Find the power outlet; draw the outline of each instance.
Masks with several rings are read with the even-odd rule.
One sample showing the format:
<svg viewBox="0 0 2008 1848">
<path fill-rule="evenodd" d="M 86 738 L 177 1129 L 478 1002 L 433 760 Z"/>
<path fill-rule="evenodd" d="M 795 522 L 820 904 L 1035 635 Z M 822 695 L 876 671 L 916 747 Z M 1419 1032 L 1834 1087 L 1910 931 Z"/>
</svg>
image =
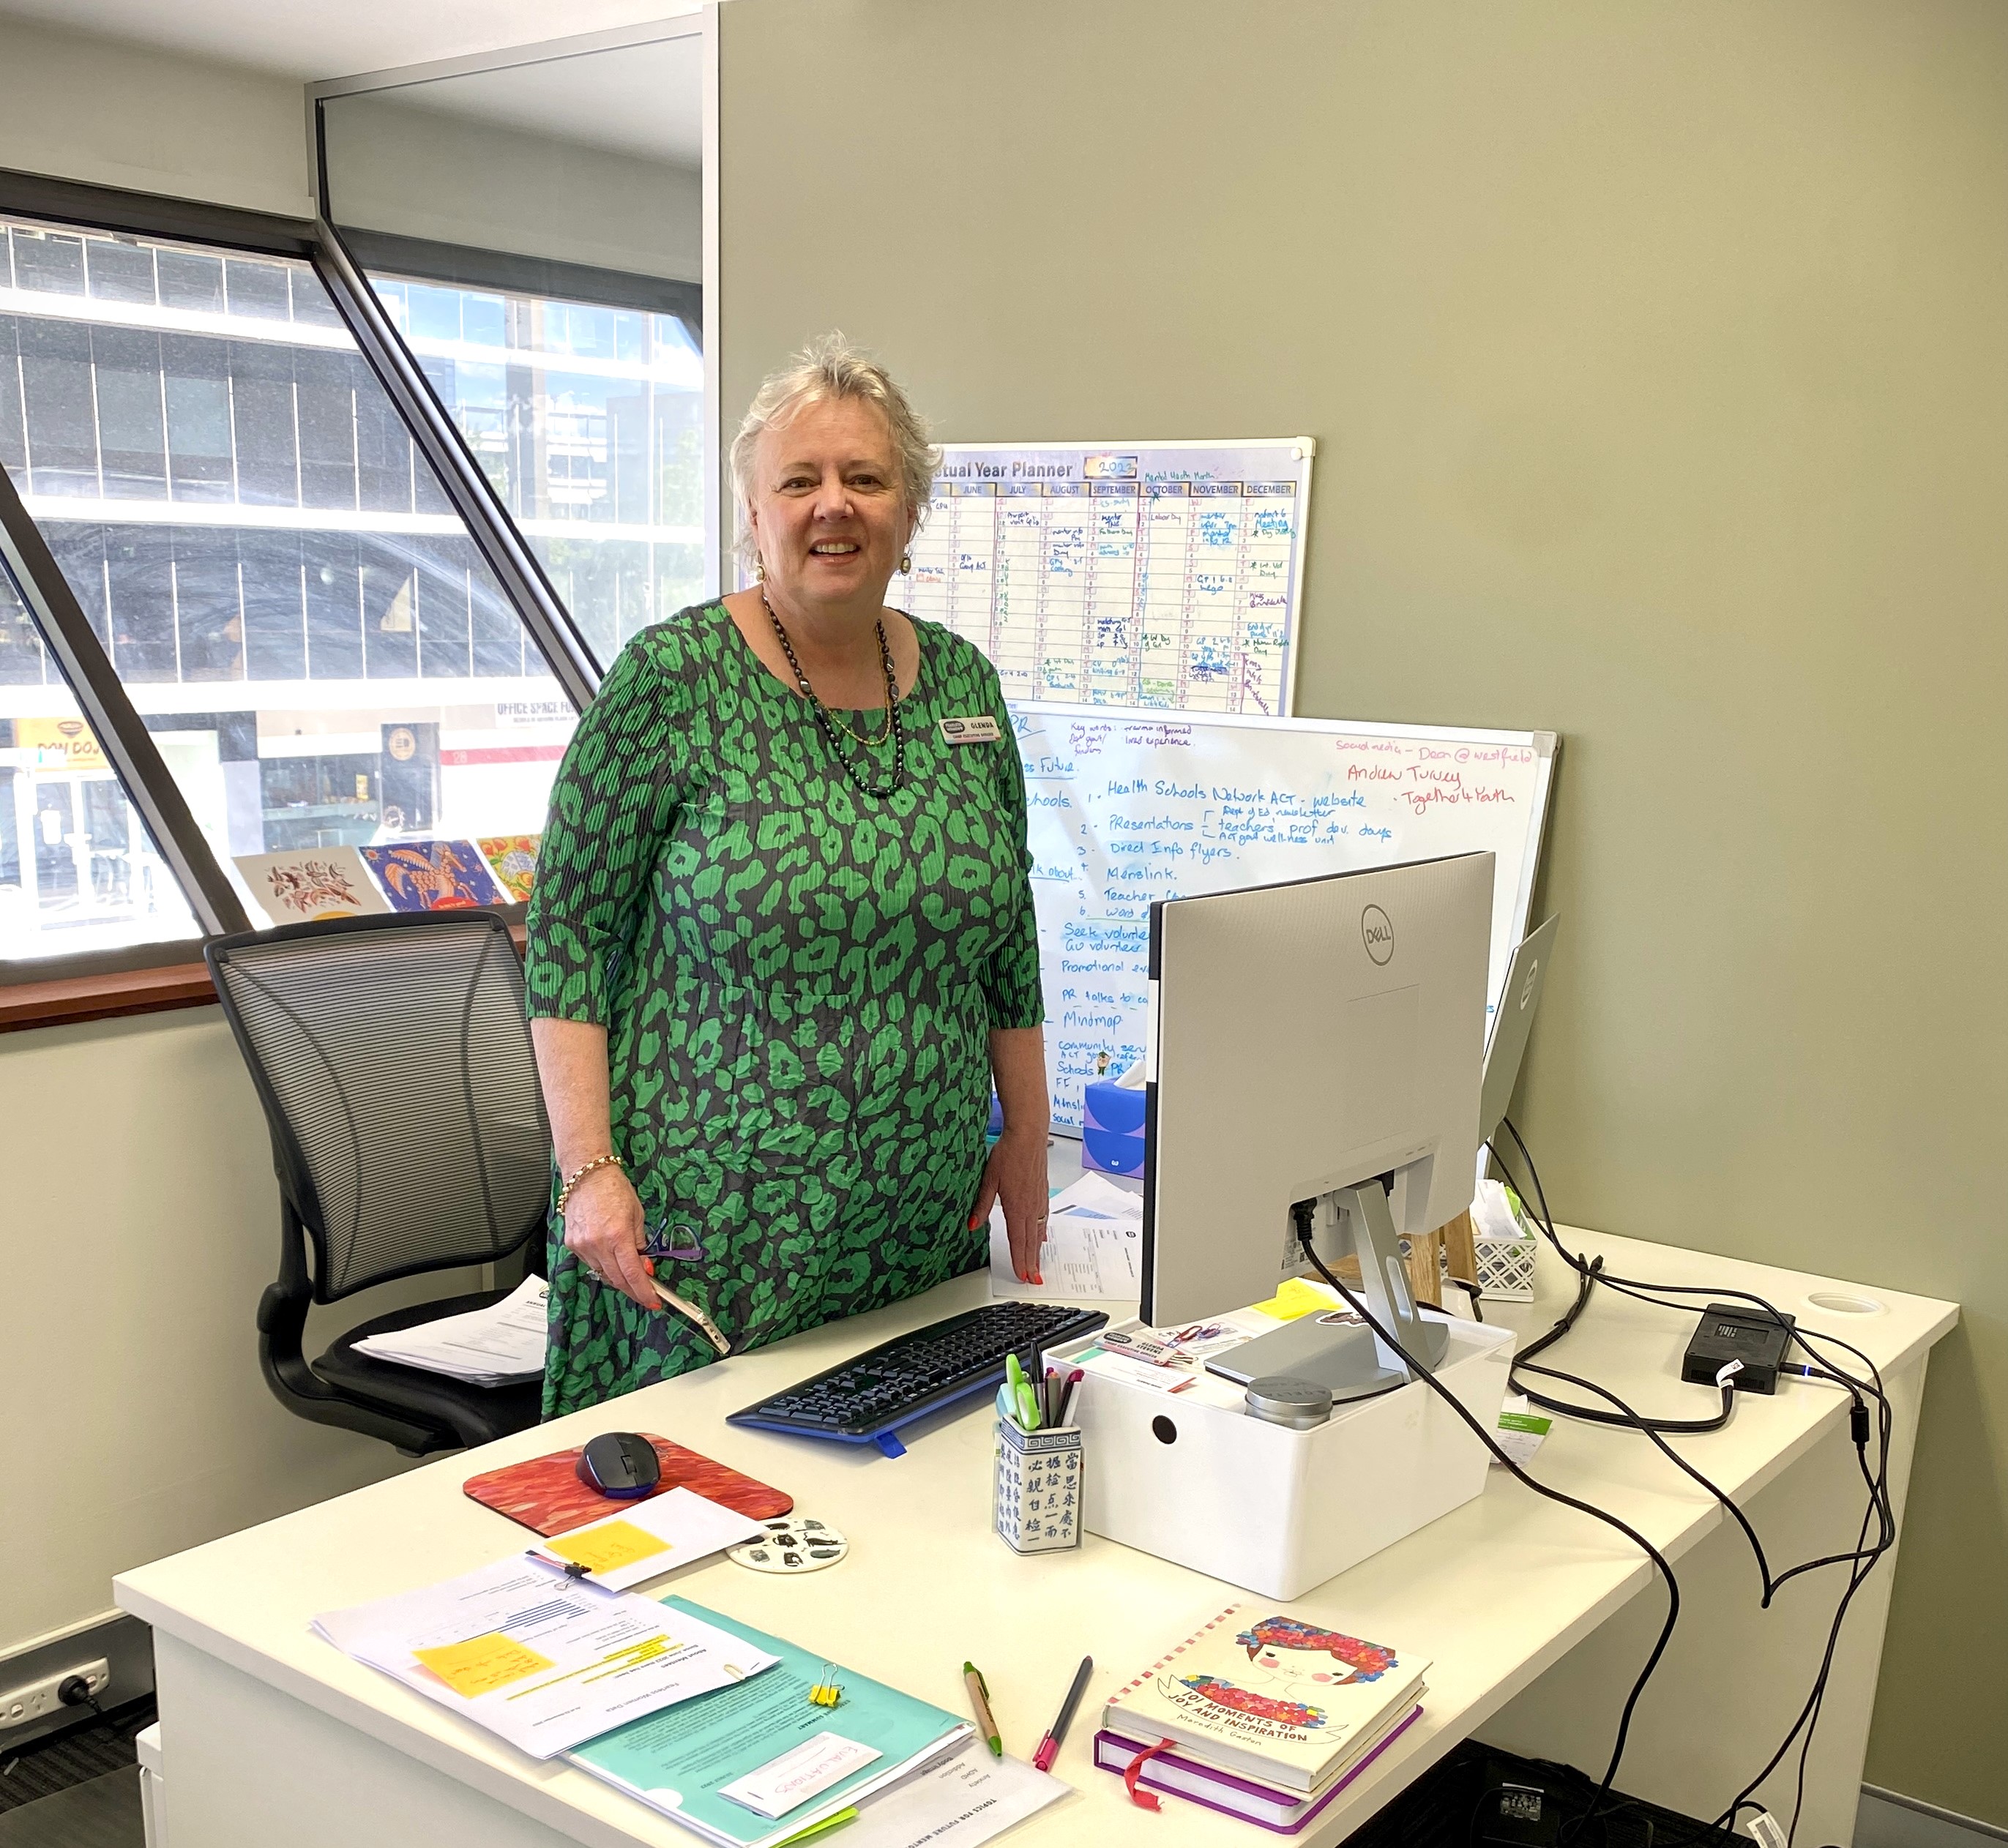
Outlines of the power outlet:
<svg viewBox="0 0 2008 1848">
<path fill-rule="evenodd" d="M 0 1732 L 31 1724 L 65 1709 L 58 1694 L 58 1687 L 72 1676 L 82 1676 L 93 1698 L 103 1694 L 110 1680 L 108 1659 L 102 1659 L 72 1665 L 38 1680 L 0 1691 Z M 79 1705 L 72 1709 L 80 1715 L 87 1710 Z"/>
</svg>

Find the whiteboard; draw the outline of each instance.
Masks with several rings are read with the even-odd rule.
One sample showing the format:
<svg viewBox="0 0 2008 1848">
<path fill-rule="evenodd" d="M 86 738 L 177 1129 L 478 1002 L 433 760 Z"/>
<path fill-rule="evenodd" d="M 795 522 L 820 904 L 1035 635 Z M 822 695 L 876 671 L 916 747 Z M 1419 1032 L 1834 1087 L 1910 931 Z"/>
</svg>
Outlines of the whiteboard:
<svg viewBox="0 0 2008 1848">
<path fill-rule="evenodd" d="M 1150 904 L 1154 901 L 1483 849 L 1497 857 L 1490 942 L 1488 1012 L 1496 1007 L 1511 952 L 1525 934 L 1557 744 L 1554 733 L 1455 730 L 1369 723 L 1182 716 L 1175 720 L 1055 703 L 1016 703 L 1011 709 L 1027 780 L 1028 824 L 1055 1125 L 1077 1129 L 1084 1083 L 1099 1076 L 1119 1076 L 1144 1055 Z M 1250 980 L 1287 979 L 1287 972 L 1250 971 Z"/>
<path fill-rule="evenodd" d="M 995 666 L 1007 698 L 1272 716 L 1291 710 L 1313 440 L 1301 437 L 1237 442 L 946 446 L 927 516 L 910 547 L 910 571 L 895 578 L 888 599 L 914 615 L 940 622 L 974 643 Z"/>
</svg>

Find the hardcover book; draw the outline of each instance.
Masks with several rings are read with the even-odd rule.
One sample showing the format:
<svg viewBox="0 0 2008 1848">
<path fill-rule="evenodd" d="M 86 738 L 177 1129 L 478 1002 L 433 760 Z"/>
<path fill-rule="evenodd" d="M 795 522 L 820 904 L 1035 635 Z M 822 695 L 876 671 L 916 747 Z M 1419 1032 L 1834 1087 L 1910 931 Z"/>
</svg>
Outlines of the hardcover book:
<svg viewBox="0 0 2008 1848">
<path fill-rule="evenodd" d="M 1392 1711 L 1412 1705 L 1430 1664 L 1426 1659 L 1265 1606 L 1236 1603 L 1224 1611 L 1109 1698 L 1104 1709 L 1103 1728 L 1126 1738 L 1168 1739 L 1213 1764 L 1288 1790 L 1309 1792 L 1321 1784 L 1381 1729 Z"/>
<path fill-rule="evenodd" d="M 1161 1744 L 1154 1747 L 1105 1731 L 1098 1732 L 1094 1742 L 1097 1767 L 1123 1777 L 1135 1801 L 1137 1788 L 1166 1792 L 1280 1833 L 1301 1832 L 1356 1781 L 1421 1716 L 1422 1707 L 1417 1705 L 1393 1713 L 1379 1731 L 1360 1741 L 1357 1757 L 1320 1788 L 1309 1793 L 1289 1792 L 1223 1769 Z"/>
</svg>

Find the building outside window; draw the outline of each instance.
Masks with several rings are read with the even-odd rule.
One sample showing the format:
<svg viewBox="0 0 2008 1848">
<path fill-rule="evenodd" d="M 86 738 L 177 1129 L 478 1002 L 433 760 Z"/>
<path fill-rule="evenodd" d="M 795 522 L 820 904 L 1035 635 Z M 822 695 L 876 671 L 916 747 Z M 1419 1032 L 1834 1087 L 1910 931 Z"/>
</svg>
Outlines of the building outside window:
<svg viewBox="0 0 2008 1848">
<path fill-rule="evenodd" d="M 541 829 L 551 780 L 577 716 L 307 263 L 0 218 L 0 457 L 220 860 L 284 850 L 512 836 Z M 143 840 L 113 846 L 125 805 L 108 772 L 58 768 L 41 737 L 50 723 L 79 723 L 76 705 L 11 593 L 0 608 L 0 708 L 17 740 L 0 756 L 13 798 L 0 853 L 20 896 L 0 955 L 49 954 L 171 935 L 159 865 Z M 679 544 L 658 492 L 639 521 L 617 521 L 629 450 L 622 394 L 652 403 L 648 377 L 586 369 L 599 396 L 550 380 L 518 391 L 514 348 L 501 338 L 429 358 L 468 387 L 534 456 L 574 416 L 559 475 L 511 475 L 519 500 L 555 525 L 610 528 L 603 544 L 639 548 L 640 565 L 585 547 L 574 574 L 617 587 L 598 606 L 609 641 L 649 620 L 659 562 Z M 83 776 L 67 818 L 22 823 L 61 805 L 64 779 Z M 49 847 L 48 880 L 28 875 L 29 833 Z M 656 365 L 649 350 L 607 364 Z M 551 479 L 578 484 L 570 499 L 551 493 Z M 72 844 L 60 866 L 49 829 Z M 99 765 L 94 741 L 66 747 Z M 483 327 L 479 300 L 460 326 Z"/>
<path fill-rule="evenodd" d="M 700 598 L 703 583 L 702 362 L 696 338 L 678 316 L 374 274 L 373 285 L 603 667 L 633 634 Z"/>
<path fill-rule="evenodd" d="M 171 870 L 158 854 L 76 705 L 44 654 L 38 633 L 4 571 L 0 571 L 0 959 L 10 960 L 196 938 L 198 928 Z"/>
</svg>

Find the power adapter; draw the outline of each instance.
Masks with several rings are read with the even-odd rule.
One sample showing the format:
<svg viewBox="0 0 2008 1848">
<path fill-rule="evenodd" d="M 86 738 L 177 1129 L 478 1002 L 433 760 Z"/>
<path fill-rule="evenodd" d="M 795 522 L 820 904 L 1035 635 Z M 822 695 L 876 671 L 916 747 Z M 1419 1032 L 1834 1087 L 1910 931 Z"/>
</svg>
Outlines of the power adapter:
<svg viewBox="0 0 2008 1848">
<path fill-rule="evenodd" d="M 1736 1366 L 1730 1380 L 1736 1389 L 1770 1395 L 1775 1393 L 1779 1369 L 1788 1348 L 1796 1323 L 1789 1314 L 1776 1319 L 1760 1311 L 1713 1303 L 1706 1307 L 1683 1359 L 1681 1380 L 1687 1383 L 1717 1384 L 1726 1367 Z"/>
<path fill-rule="evenodd" d="M 1504 1773 L 1495 1766 L 1488 1768 L 1487 1785 L 1473 1819 L 1472 1840 L 1488 1848 L 1554 1848 L 1558 1839 L 1563 1816 L 1554 1796 L 1537 1783 Z"/>
</svg>

